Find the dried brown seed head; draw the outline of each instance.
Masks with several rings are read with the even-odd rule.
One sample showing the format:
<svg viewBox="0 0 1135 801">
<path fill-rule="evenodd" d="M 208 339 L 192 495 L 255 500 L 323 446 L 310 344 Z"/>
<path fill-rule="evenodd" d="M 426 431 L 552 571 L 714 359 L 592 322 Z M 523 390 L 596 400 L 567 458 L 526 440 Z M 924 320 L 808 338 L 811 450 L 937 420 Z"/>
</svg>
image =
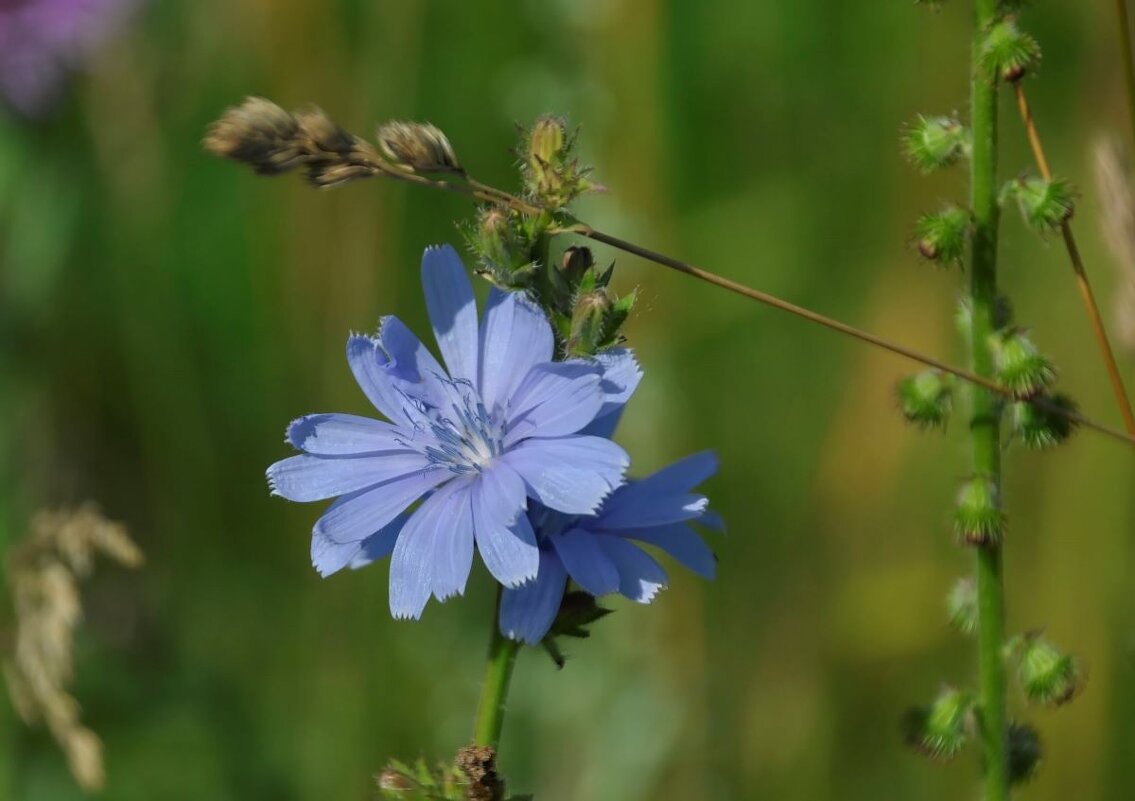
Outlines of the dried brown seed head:
<svg viewBox="0 0 1135 801">
<path fill-rule="evenodd" d="M 270 101 L 259 97 L 249 97 L 241 105 L 229 108 L 210 128 L 204 141 L 205 148 L 214 154 L 248 164 L 261 174 L 276 174 L 290 170 L 304 163 L 305 155 L 300 139 L 300 127 L 296 117 Z"/>
<path fill-rule="evenodd" d="M 394 121 L 380 126 L 377 132 L 378 141 L 383 154 L 397 165 L 419 172 L 463 172 L 450 141 L 441 130 L 429 123 L 421 123 Z"/>
</svg>

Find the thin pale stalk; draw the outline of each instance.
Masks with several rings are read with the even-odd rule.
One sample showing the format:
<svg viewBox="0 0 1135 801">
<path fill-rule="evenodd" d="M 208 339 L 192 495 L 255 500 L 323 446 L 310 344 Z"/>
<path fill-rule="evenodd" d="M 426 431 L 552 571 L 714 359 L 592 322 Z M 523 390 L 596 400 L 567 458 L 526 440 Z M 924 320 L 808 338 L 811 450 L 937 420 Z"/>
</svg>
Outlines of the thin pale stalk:
<svg viewBox="0 0 1135 801">
<path fill-rule="evenodd" d="M 610 246 L 779 310 L 946 373 L 1009 399 L 1016 399 L 1012 391 L 997 384 L 992 378 L 950 365 L 940 360 L 808 309 L 677 259 L 608 234 L 581 223 L 559 230 L 554 233 L 573 233 Z M 547 212 L 542 208 L 504 191 L 483 183 L 464 173 L 455 181 L 434 178 L 402 170 L 385 163 L 372 148 L 367 148 L 365 164 L 376 174 L 419 185 L 432 187 L 459 194 L 487 203 L 503 205 L 524 214 L 535 215 Z M 1081 414 L 1040 400 L 1029 401 L 1074 423 L 1135 446 L 1135 434 L 1127 434 L 1101 424 Z"/>
<path fill-rule="evenodd" d="M 498 595 L 491 624 L 491 634 L 485 678 L 474 727 L 474 744 L 482 746 L 487 746 L 499 751 L 499 743 L 504 720 L 508 692 L 515 662 L 521 646 L 518 642 L 506 638 L 500 631 L 498 620 L 501 592 L 498 588 Z"/>
<path fill-rule="evenodd" d="M 1062 235 L 1080 294 L 1092 326 L 1097 345 L 1103 358 L 1106 370 L 1128 434 L 1135 436 L 1135 415 L 1112 348 L 1069 221 L 1065 220 L 1061 225 Z M 1015 88 L 1018 109 L 1038 168 L 1043 178 L 1049 182 L 1053 178 L 1023 85 L 1017 81 Z"/>
<path fill-rule="evenodd" d="M 1117 16 L 1117 29 L 1120 39 L 1120 48 L 1123 65 L 1124 80 L 1127 97 L 1127 107 L 1130 126 L 1130 133 L 1135 141 L 1135 59 L 1133 55 L 1132 40 L 1130 22 L 1127 6 L 1127 0 L 1115 0 L 1115 5 Z"/>
<path fill-rule="evenodd" d="M 985 375 L 953 366 L 943 361 L 850 325 L 668 256 L 642 247 L 586 226 L 572 228 L 575 233 L 640 257 L 779 310 L 874 346 L 949 374 L 1010 400 L 1016 399 L 1014 393 L 991 378 L 991 374 Z M 1033 403 L 1041 408 L 1064 417 L 1078 424 L 1135 446 L 1135 435 L 1129 435 L 1099 423 L 1076 412 L 1069 411 L 1040 399 L 1033 399 Z"/>
<path fill-rule="evenodd" d="M 972 310 L 971 365 L 974 373 L 986 379 L 994 376 L 994 364 L 988 341 L 996 329 L 995 310 L 998 292 L 997 261 L 999 210 L 997 195 L 998 83 L 980 67 L 980 50 L 985 32 L 998 18 L 998 0 L 975 0 L 975 31 L 971 95 L 973 139 L 971 166 L 971 205 L 974 218 L 970 270 L 970 298 Z M 976 570 L 978 601 L 979 720 L 985 801 L 1008 801 L 1009 787 L 1005 665 L 1002 657 L 1005 632 L 1001 540 L 995 539 L 976 549 Z M 973 472 L 993 482 L 999 503 L 1001 482 L 1000 443 L 1001 401 L 989 392 L 975 390 L 972 394 L 972 415 L 970 427 Z"/>
</svg>

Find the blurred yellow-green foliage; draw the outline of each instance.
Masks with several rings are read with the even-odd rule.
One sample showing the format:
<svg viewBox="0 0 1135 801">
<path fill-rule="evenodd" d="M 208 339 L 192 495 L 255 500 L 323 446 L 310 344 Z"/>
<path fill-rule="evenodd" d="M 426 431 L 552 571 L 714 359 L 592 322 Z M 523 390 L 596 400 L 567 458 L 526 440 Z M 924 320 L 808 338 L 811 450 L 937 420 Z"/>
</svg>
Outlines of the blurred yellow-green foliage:
<svg viewBox="0 0 1135 801">
<path fill-rule="evenodd" d="M 386 118 L 428 119 L 447 131 L 463 162 L 486 182 L 512 184 L 514 125 L 550 110 L 583 125 L 583 149 L 609 191 L 580 210 L 605 229 L 959 362 L 952 318 L 960 275 L 924 266 L 907 246 L 915 215 L 966 191 L 962 172 L 922 178 L 899 157 L 899 127 L 918 112 L 965 111 L 970 10 L 957 0 L 935 15 L 906 2 L 699 3 L 683 0 L 434 3 L 367 0 L 156 0 L 96 56 L 55 113 L 40 121 L 0 118 L 0 504 L 5 535 L 17 537 L 34 508 L 96 499 L 110 517 L 126 521 L 149 558 L 141 574 L 104 567 L 89 587 L 75 692 L 108 751 L 108 798 L 117 801 L 367 799 L 384 758 L 449 755 L 470 733 L 492 596 L 479 566 L 466 598 L 429 608 L 421 624 L 394 623 L 386 610 L 386 565 L 321 581 L 308 565 L 308 533 L 318 509 L 269 499 L 262 470 L 285 452 L 283 425 L 306 411 L 368 411 L 342 357 L 345 336 L 392 312 L 425 331 L 416 265 L 425 244 L 459 239 L 452 223 L 470 212 L 459 197 L 368 181 L 320 194 L 292 178 L 261 180 L 201 152 L 205 125 L 245 94 L 263 94 L 289 107 L 315 101 L 359 134 Z M 907 752 L 898 733 L 903 710 L 973 676 L 972 645 L 946 627 L 943 597 L 971 557 L 952 543 L 947 511 L 968 459 L 960 420 L 943 436 L 918 434 L 896 415 L 892 386 L 910 364 L 620 254 L 616 288 L 642 290 L 629 333 L 647 374 L 619 435 L 642 472 L 697 449 L 716 448 L 723 467 L 709 490 L 730 531 L 715 541 L 720 577 L 709 585 L 673 569 L 673 586 L 648 609 L 621 603 L 559 671 L 537 650 L 522 654 L 506 724 L 502 762 L 514 788 L 544 801 L 666 799 L 951 799 L 976 797 L 975 754 L 943 768 Z M 1135 795 L 1135 456 L 1116 442 L 1082 433 L 1058 453 L 1007 455 L 1009 625 L 1013 631 L 1042 626 L 1091 671 L 1085 694 L 1060 712 L 1032 712 L 1049 755 L 1022 799 L 1129 799 Z M 1090 145 L 1126 120 L 1110 4 L 1037 4 L 1023 22 L 1045 46 L 1044 68 L 1028 85 L 1056 170 L 1080 183 L 1083 199 L 1075 221 L 1099 294 L 1109 310 L 1116 277 L 1099 232 Z M 1095 417 L 1118 419 L 1058 240 L 1039 241 L 1007 210 L 1002 271 L 1020 318 L 1061 367 L 1063 383 Z M 42 801 L 80 797 L 48 735 L 6 727 L 5 797 Z M 1023 135 L 1005 98 L 1002 175 L 1029 165 Z"/>
</svg>

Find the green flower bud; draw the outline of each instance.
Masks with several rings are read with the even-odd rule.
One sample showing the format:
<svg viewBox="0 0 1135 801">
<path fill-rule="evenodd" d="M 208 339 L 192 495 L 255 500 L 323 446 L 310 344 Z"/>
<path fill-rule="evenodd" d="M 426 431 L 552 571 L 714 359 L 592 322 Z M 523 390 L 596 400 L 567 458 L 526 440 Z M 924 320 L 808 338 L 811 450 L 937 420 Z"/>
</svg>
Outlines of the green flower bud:
<svg viewBox="0 0 1135 801">
<path fill-rule="evenodd" d="M 1010 783 L 1014 785 L 1021 784 L 1030 780 L 1036 775 L 1043 757 L 1043 752 L 1038 732 L 1030 725 L 1011 721 L 1008 730 L 1008 762 Z"/>
<path fill-rule="evenodd" d="M 911 709 L 904 718 L 905 740 L 910 747 L 931 758 L 946 761 L 957 755 L 966 744 L 969 738 L 970 720 L 973 702 L 969 694 L 952 688 L 946 688 L 930 706 Z"/>
<path fill-rule="evenodd" d="M 1017 328 L 1007 328 L 993 335 L 990 342 L 999 381 L 1018 396 L 1029 397 L 1049 387 L 1056 380 L 1056 371 L 1051 362 L 1040 353 L 1025 331 Z"/>
<path fill-rule="evenodd" d="M 577 285 L 582 279 L 584 275 L 595 263 L 590 248 L 579 246 L 574 246 L 566 249 L 561 257 L 560 272 L 571 286 Z"/>
<path fill-rule="evenodd" d="M 1045 392 L 1026 400 L 1014 402 L 1011 406 L 1012 433 L 1021 439 L 1027 447 L 1038 450 L 1049 449 L 1067 440 L 1074 431 L 1076 424 L 1066 413 L 1076 413 L 1078 407 L 1070 397 L 1061 393 L 1049 394 Z"/>
<path fill-rule="evenodd" d="M 909 125 L 903 134 L 903 150 L 911 162 L 922 171 L 927 173 L 953 165 L 964 156 L 968 156 L 971 148 L 971 134 L 956 118 L 945 116 L 929 116 L 919 115 L 915 122 Z"/>
<path fill-rule="evenodd" d="M 538 119 L 531 129 L 525 133 L 521 149 L 526 193 L 550 209 L 558 209 L 568 204 L 582 193 L 602 189 L 587 178 L 590 168 L 580 166 L 573 153 L 575 148 L 575 136 L 568 133 L 566 123 L 561 117 L 545 116 Z"/>
<path fill-rule="evenodd" d="M 1033 633 L 1026 636 L 1019 649 L 1018 673 L 1022 688 L 1030 701 L 1047 706 L 1059 706 L 1071 700 L 1082 686 L 1082 675 L 1075 658 L 1061 652 L 1039 634 Z"/>
<path fill-rule="evenodd" d="M 1047 180 L 1033 176 L 1010 181 L 1002 190 L 1002 199 L 1014 198 L 1017 202 L 1024 220 L 1030 227 L 1042 233 L 1048 233 L 1059 229 L 1074 213 L 1074 193 L 1069 183 L 1061 179 Z"/>
<path fill-rule="evenodd" d="M 570 332 L 573 352 L 582 355 L 596 353 L 603 339 L 608 316 L 613 306 L 613 302 L 608 292 L 604 288 L 582 294 L 577 298 L 573 308 Z"/>
<path fill-rule="evenodd" d="M 415 783 L 403 772 L 393 767 L 389 767 L 374 777 L 375 781 L 384 798 L 396 799 L 406 797 L 415 787 Z"/>
<path fill-rule="evenodd" d="M 961 264 L 970 232 L 970 214 L 968 210 L 953 205 L 949 205 L 937 212 L 930 213 L 921 217 L 916 226 L 916 242 L 918 250 L 924 258 L 942 264 Z"/>
<path fill-rule="evenodd" d="M 546 116 L 538 119 L 530 132 L 528 149 L 529 163 L 534 166 L 542 164 L 547 165 L 556 164 L 564 155 L 567 142 L 566 123 L 562 118 L 551 116 Z"/>
<path fill-rule="evenodd" d="M 1034 71 L 1039 63 L 1041 55 L 1040 47 L 1034 38 L 1020 30 L 1012 18 L 1006 18 L 991 27 L 986 33 L 980 46 L 979 59 L 981 67 L 986 74 L 992 78 L 1009 82 L 1017 82 L 1028 73 Z"/>
<path fill-rule="evenodd" d="M 947 606 L 950 622 L 959 632 L 970 637 L 977 632 L 978 625 L 977 591 L 974 581 L 969 578 L 962 578 L 955 584 L 947 598 Z"/>
<path fill-rule="evenodd" d="M 907 421 L 915 424 L 922 428 L 945 427 L 951 413 L 953 382 L 950 377 L 936 370 L 928 370 L 901 380 L 896 388 L 901 411 Z"/>
<path fill-rule="evenodd" d="M 954 512 L 955 530 L 960 539 L 969 544 L 979 546 L 999 543 L 1004 535 L 1006 524 L 1006 518 L 1000 507 L 1000 501 L 997 488 L 991 480 L 984 476 L 975 476 L 963 483 L 958 493 Z"/>
</svg>

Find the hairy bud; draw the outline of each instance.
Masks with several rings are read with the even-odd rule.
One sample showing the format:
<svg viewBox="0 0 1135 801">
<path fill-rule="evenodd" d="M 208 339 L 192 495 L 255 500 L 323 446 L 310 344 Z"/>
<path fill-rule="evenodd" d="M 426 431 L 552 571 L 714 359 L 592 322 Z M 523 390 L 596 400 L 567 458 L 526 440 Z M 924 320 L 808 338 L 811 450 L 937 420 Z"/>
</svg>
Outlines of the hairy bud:
<svg viewBox="0 0 1135 801">
<path fill-rule="evenodd" d="M 971 147 L 971 134 L 956 118 L 945 116 L 920 116 L 903 133 L 903 149 L 909 160 L 917 167 L 927 173 L 954 165 L 962 158 L 969 155 Z"/>
<path fill-rule="evenodd" d="M 896 388 L 901 411 L 906 420 L 922 428 L 944 428 L 948 422 L 952 406 L 952 397 L 953 383 L 947 375 L 935 370 L 928 370 L 901 380 Z"/>
<path fill-rule="evenodd" d="M 1076 660 L 1071 656 L 1061 652 L 1037 632 L 1026 635 L 1018 653 L 1018 673 L 1022 688 L 1030 701 L 1048 706 L 1059 706 L 1071 700 L 1082 686 L 1082 674 Z"/>
<path fill-rule="evenodd" d="M 1052 385 L 1056 378 L 1056 371 L 1050 360 L 1041 354 L 1024 330 L 1017 328 L 1007 328 L 992 336 L 990 343 L 999 382 L 1021 397 L 1030 397 Z"/>
<path fill-rule="evenodd" d="M 980 46 L 979 56 L 980 64 L 984 72 L 991 77 L 1014 83 L 1035 70 L 1040 61 L 1041 53 L 1039 45 L 1034 38 L 1020 30 L 1013 18 L 1005 18 L 990 28 L 985 34 Z"/>
<path fill-rule="evenodd" d="M 573 246 L 566 249 L 561 257 L 560 272 L 569 285 L 576 285 L 581 281 L 586 272 L 594 266 L 594 258 L 589 248 L 581 246 Z"/>
<path fill-rule="evenodd" d="M 964 635 L 971 636 L 976 633 L 978 625 L 977 590 L 974 580 L 968 578 L 962 578 L 957 581 L 947 598 L 947 607 L 950 624 Z"/>
<path fill-rule="evenodd" d="M 916 245 L 919 252 L 926 259 L 944 265 L 961 264 L 971 228 L 971 219 L 969 211 L 954 205 L 948 205 L 939 211 L 926 214 L 921 217 L 916 226 Z"/>
<path fill-rule="evenodd" d="M 908 745 L 928 757 L 939 760 L 949 760 L 958 754 L 969 740 L 970 717 L 973 701 L 969 694 L 953 688 L 945 688 L 930 706 L 912 709 L 906 715 L 903 722 L 905 739 Z"/>
<path fill-rule="evenodd" d="M 1006 525 L 1006 518 L 1000 507 L 999 495 L 996 486 L 987 476 L 974 476 L 963 483 L 959 490 L 955 506 L 954 517 L 955 530 L 960 539 L 969 544 L 979 546 L 998 543 L 1002 539 Z"/>
<path fill-rule="evenodd" d="M 1012 721 L 1008 728 L 1008 757 L 1009 779 L 1012 785 L 1022 784 L 1035 777 L 1043 757 L 1042 745 L 1037 730 L 1031 725 Z"/>
<path fill-rule="evenodd" d="M 1002 190 L 1002 201 L 1011 198 L 1015 200 L 1027 225 L 1041 233 L 1048 233 L 1057 230 L 1073 216 L 1075 195 L 1070 184 L 1066 180 L 1056 179 L 1050 181 L 1034 176 L 1027 176 L 1009 182 Z"/>
<path fill-rule="evenodd" d="M 1066 441 L 1075 430 L 1076 424 L 1068 415 L 1077 411 L 1077 405 L 1070 397 L 1062 393 L 1049 394 L 1042 392 L 1030 399 L 1012 403 L 1011 416 L 1013 432 L 1027 447 L 1038 450 L 1049 449 Z"/>
</svg>

